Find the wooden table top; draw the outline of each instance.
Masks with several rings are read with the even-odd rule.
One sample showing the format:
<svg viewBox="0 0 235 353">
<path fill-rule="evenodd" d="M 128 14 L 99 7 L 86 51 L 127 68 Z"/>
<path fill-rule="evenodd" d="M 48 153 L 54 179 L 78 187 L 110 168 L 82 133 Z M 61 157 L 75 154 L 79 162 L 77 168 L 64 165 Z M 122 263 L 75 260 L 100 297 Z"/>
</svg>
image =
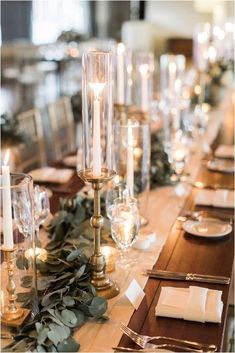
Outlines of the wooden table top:
<svg viewBox="0 0 235 353">
<path fill-rule="evenodd" d="M 163 281 L 155 279 L 149 279 L 144 290 L 146 295 L 139 308 L 132 316 L 128 325 L 132 329 L 142 334 L 155 335 L 162 335 L 191 340 L 206 343 L 212 343 L 218 346 L 218 350 L 222 350 L 223 339 L 228 306 L 228 296 L 231 285 L 195 284 L 197 285 L 219 290 L 223 292 L 222 298 L 224 305 L 222 320 L 221 324 L 209 323 L 200 323 L 155 316 L 155 308 L 160 294 L 161 286 L 188 287 L 188 283 L 181 281 Z M 234 241 L 233 232 L 225 237 L 213 241 L 201 238 L 195 238 L 184 233 L 177 220 L 172 228 L 161 254 L 154 268 L 164 270 L 197 273 L 232 277 L 234 250 Z M 234 188 L 234 184 L 233 175 L 219 173 L 209 172 L 203 164 L 202 165 L 197 179 L 211 185 L 219 185 L 225 188 Z M 53 214 L 57 211 L 59 197 L 66 196 L 73 196 L 83 186 L 83 182 L 78 177 L 75 171 L 74 175 L 68 183 L 61 186 L 61 189 L 67 189 L 69 193 L 54 193 L 51 199 L 51 210 Z M 233 144 L 233 135 L 231 132 L 231 122 L 232 114 L 228 114 L 220 133 L 214 144 L 213 148 L 222 143 Z M 184 206 L 184 210 L 191 210 L 195 209 L 194 198 L 196 190 L 193 189 Z M 133 347 L 137 347 L 124 335 L 119 344 L 120 346 Z M 225 209 L 219 209 L 221 213 L 233 214 L 233 210 Z M 204 206 L 199 209 L 209 209 Z"/>
<path fill-rule="evenodd" d="M 128 326 L 140 334 L 169 336 L 188 340 L 217 345 L 218 351 L 222 351 L 224 333 L 228 307 L 228 296 L 231 289 L 231 285 L 216 285 L 212 284 L 196 283 L 197 286 L 206 287 L 223 291 L 222 298 L 224 306 L 221 324 L 211 323 L 200 323 L 176 319 L 160 317 L 155 317 L 155 310 L 162 286 L 189 287 L 189 283 L 182 281 L 170 281 L 153 279 L 149 279 L 146 285 L 145 290 L 146 295 L 137 311 L 135 311 L 130 320 Z M 215 240 L 209 240 L 188 235 L 179 225 L 180 221 L 176 221 L 169 235 L 158 260 L 154 267 L 155 269 L 181 272 L 206 274 L 233 277 L 234 245 L 234 227 L 232 232 L 225 237 Z M 208 171 L 204 164 L 202 165 L 197 179 L 212 186 L 219 185 L 223 188 L 234 188 L 234 175 L 218 173 Z M 225 118 L 220 133 L 213 146 L 214 150 L 220 144 L 233 144 L 233 114 L 230 112 Z M 184 210 L 202 209 L 207 210 L 212 209 L 207 207 L 195 207 L 194 203 L 195 189 L 193 189 L 184 206 Z M 136 347 L 127 336 L 123 335 L 119 344 L 120 346 L 129 347 Z M 217 209 L 220 213 L 233 214 L 234 209 Z"/>
</svg>

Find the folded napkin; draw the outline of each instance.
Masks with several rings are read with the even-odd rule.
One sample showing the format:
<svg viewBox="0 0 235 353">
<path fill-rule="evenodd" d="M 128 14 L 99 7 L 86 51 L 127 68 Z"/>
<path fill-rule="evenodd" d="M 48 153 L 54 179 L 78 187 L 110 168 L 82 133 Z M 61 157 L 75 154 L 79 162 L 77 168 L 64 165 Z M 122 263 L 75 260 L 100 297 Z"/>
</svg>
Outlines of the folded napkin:
<svg viewBox="0 0 235 353">
<path fill-rule="evenodd" d="M 71 178 L 74 172 L 70 169 L 58 169 L 50 167 L 43 167 L 45 168 L 40 168 L 33 170 L 29 173 L 32 177 L 34 181 L 38 182 L 55 183 L 62 184 L 68 182 L 70 178 Z"/>
<path fill-rule="evenodd" d="M 74 167 L 78 166 L 77 165 L 77 156 L 75 155 L 70 155 L 72 156 L 67 156 L 62 159 L 63 164 L 67 166 Z"/>
<path fill-rule="evenodd" d="M 234 158 L 234 145 L 220 145 L 215 151 L 215 157 L 222 158 Z"/>
<path fill-rule="evenodd" d="M 196 195 L 195 200 L 195 204 L 197 205 L 201 205 L 217 207 L 228 208 L 233 208 L 234 206 L 234 191 L 232 190 L 221 189 L 215 190 L 203 189 L 205 190 L 199 190 Z"/>
<path fill-rule="evenodd" d="M 221 299 L 222 291 L 214 290 L 209 289 L 195 286 L 191 286 L 187 288 L 162 287 L 158 303 L 155 309 L 155 316 L 161 316 L 182 319 L 192 321 L 203 322 L 211 322 L 220 323 L 222 314 L 223 307 L 223 303 Z"/>
</svg>

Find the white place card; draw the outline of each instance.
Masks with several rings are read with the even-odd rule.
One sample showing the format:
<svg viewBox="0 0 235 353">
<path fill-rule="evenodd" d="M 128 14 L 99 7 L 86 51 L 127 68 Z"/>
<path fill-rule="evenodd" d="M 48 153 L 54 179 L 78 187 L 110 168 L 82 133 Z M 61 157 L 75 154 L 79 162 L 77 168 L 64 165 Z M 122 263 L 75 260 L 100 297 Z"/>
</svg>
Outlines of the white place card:
<svg viewBox="0 0 235 353">
<path fill-rule="evenodd" d="M 136 310 L 137 310 L 143 298 L 144 298 L 145 294 L 143 290 L 135 279 L 133 279 L 125 292 L 125 295 Z"/>
</svg>

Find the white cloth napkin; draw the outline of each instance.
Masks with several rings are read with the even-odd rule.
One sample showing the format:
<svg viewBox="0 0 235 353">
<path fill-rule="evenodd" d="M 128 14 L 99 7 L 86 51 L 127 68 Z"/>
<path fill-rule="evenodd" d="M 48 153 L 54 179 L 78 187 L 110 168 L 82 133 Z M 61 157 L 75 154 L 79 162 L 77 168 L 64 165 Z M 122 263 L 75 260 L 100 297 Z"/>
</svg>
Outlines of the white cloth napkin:
<svg viewBox="0 0 235 353">
<path fill-rule="evenodd" d="M 215 151 L 215 157 L 222 158 L 234 158 L 234 145 L 220 145 Z"/>
<path fill-rule="evenodd" d="M 70 155 L 72 156 L 67 156 L 62 159 L 64 160 L 62 160 L 64 165 L 71 167 L 76 167 L 77 165 L 78 160 L 76 155 Z"/>
<path fill-rule="evenodd" d="M 49 167 L 43 167 L 45 168 L 40 168 L 33 170 L 29 173 L 32 177 L 34 181 L 38 182 L 42 182 L 55 183 L 62 184 L 68 182 L 69 180 L 72 176 L 74 172 L 70 169 L 60 169 Z"/>
<path fill-rule="evenodd" d="M 234 191 L 232 190 L 228 190 L 224 189 L 214 190 L 205 189 L 203 190 L 199 190 L 196 195 L 195 200 L 195 204 L 197 205 L 201 205 L 217 207 L 228 208 L 233 208 L 234 206 Z"/>
<path fill-rule="evenodd" d="M 155 311 L 155 316 L 161 316 L 173 318 L 177 318 L 192 321 L 203 322 L 211 322 L 220 323 L 223 309 L 223 303 L 221 299 L 222 291 L 214 290 L 209 289 L 195 286 L 191 286 L 187 288 L 162 287 L 160 295 Z"/>
</svg>

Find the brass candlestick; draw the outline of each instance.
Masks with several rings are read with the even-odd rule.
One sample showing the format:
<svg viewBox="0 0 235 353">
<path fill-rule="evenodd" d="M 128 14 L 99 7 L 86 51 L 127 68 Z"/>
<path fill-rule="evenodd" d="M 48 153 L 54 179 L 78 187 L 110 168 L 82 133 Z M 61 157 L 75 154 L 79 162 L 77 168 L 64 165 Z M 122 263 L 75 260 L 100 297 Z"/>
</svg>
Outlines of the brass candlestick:
<svg viewBox="0 0 235 353">
<path fill-rule="evenodd" d="M 112 179 L 116 173 L 112 171 L 102 168 L 101 176 L 97 177 L 93 177 L 92 169 L 87 169 L 87 170 L 78 172 L 78 174 L 83 180 L 91 183 L 94 191 L 94 213 L 91 218 L 90 223 L 94 230 L 94 253 L 91 257 L 90 260 L 92 271 L 92 275 L 91 282 L 94 286 L 96 290 L 98 295 L 108 299 L 112 298 L 119 294 L 119 288 L 117 284 L 105 275 L 105 259 L 100 250 L 100 240 L 101 230 L 103 223 L 103 218 L 100 212 L 100 191 L 105 183 Z"/>
<path fill-rule="evenodd" d="M 9 301 L 8 307 L 4 307 L 4 312 L 1 319 L 2 323 L 7 324 L 5 325 L 17 327 L 21 325 L 30 313 L 30 310 L 29 310 L 25 308 L 21 308 L 17 307 L 16 302 L 16 293 L 15 295 L 16 288 L 14 280 L 14 262 L 15 258 L 16 248 L 9 249 L 3 247 L 2 249 L 4 253 L 4 258 L 6 259 L 7 265 L 8 280 L 7 289 Z"/>
</svg>

